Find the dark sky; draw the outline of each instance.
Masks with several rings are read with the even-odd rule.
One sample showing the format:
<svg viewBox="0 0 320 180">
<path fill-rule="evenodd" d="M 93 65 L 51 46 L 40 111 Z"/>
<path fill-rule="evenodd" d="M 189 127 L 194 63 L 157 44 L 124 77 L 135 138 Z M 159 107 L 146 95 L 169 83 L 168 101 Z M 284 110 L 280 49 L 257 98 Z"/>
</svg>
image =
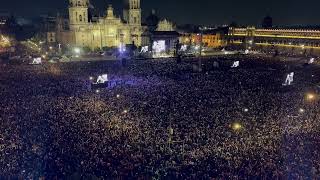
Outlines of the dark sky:
<svg viewBox="0 0 320 180">
<path fill-rule="evenodd" d="M 310 25 L 320 25 L 320 0 L 218 0 L 142 0 L 143 15 L 146 16 L 152 8 L 157 9 L 158 14 L 162 17 L 167 17 L 176 23 L 215 24 L 228 24 L 234 20 L 239 24 L 260 24 L 262 18 L 268 14 L 272 16 L 276 25 L 295 25 L 299 24 Z M 67 7 L 67 0 L 0 0 L 1 2 L 0 11 L 8 11 L 12 12 L 16 15 L 29 17 L 38 15 L 41 13 L 61 11 L 65 11 Z M 112 3 L 119 12 L 123 0 L 91 0 L 91 3 L 102 12 L 107 6 L 107 4 Z"/>
</svg>

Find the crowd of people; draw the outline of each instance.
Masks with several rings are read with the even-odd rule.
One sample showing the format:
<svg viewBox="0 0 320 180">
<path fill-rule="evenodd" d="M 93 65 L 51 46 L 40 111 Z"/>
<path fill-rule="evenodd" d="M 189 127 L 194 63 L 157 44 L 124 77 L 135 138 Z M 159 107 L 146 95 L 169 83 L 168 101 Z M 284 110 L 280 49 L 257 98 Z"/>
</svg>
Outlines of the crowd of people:
<svg viewBox="0 0 320 180">
<path fill-rule="evenodd" d="M 0 178 L 16 177 L 26 179 L 63 179 L 68 178 L 81 179 L 99 179 L 124 177 L 138 179 L 164 178 L 175 179 L 245 179 L 249 178 L 274 179 L 316 179 L 320 177 L 320 111 L 317 85 L 320 81 L 320 70 L 318 65 L 302 66 L 303 62 L 282 57 L 277 58 L 259 55 L 231 55 L 201 59 L 184 59 L 179 65 L 172 59 L 129 61 L 123 66 L 117 62 L 79 62 L 60 64 L 46 64 L 38 66 L 1 63 L 0 70 Z M 108 74 L 110 80 L 117 78 L 134 83 L 125 83 L 97 90 L 91 87 L 89 77 Z M 294 83 L 289 87 L 282 86 L 287 73 L 295 71 Z M 240 61 L 240 67 L 231 68 L 234 61 Z"/>
</svg>

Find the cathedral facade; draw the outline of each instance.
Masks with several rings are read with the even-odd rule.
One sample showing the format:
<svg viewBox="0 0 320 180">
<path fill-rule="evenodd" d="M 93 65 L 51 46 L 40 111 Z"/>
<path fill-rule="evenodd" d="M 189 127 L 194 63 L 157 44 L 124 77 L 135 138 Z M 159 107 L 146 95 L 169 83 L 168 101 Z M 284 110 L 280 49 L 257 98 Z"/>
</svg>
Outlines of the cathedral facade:
<svg viewBox="0 0 320 180">
<path fill-rule="evenodd" d="M 112 6 L 110 4 L 107 9 L 104 17 L 100 17 L 95 21 L 91 21 L 89 18 L 89 7 L 90 3 L 89 0 L 69 0 L 69 36 L 70 36 L 68 44 L 78 47 L 88 47 L 91 49 L 96 49 L 106 47 L 117 47 L 128 44 L 134 44 L 137 46 L 141 46 L 141 37 L 142 33 L 140 0 L 128 0 L 128 1 L 123 12 L 123 18 L 118 17 L 114 15 L 114 11 Z"/>
</svg>

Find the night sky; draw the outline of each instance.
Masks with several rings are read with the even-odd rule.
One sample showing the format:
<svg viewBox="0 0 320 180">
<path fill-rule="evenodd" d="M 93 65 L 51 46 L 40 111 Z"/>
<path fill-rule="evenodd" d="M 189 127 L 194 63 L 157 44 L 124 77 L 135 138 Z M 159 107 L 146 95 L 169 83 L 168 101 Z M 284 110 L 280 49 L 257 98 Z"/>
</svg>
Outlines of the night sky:
<svg viewBox="0 0 320 180">
<path fill-rule="evenodd" d="M 166 17 L 175 22 L 181 24 L 189 23 L 213 25 L 216 24 L 228 24 L 233 21 L 235 21 L 239 24 L 260 24 L 262 18 L 268 14 L 272 16 L 276 25 L 296 25 L 300 24 L 309 25 L 320 25 L 320 13 L 319 9 L 320 5 L 320 0 L 246 0 L 222 0 L 218 1 L 214 0 L 142 0 L 143 16 L 145 16 L 149 14 L 152 8 L 156 9 L 160 17 Z M 66 11 L 67 5 L 67 0 L 2 0 L 1 4 L 0 11 L 8 11 L 13 13 L 18 16 L 33 17 L 43 13 L 61 11 L 61 12 Z M 107 4 L 112 3 L 115 7 L 119 16 L 120 11 L 122 8 L 122 0 L 91 0 L 91 2 L 99 11 L 103 11 L 107 6 Z"/>
</svg>

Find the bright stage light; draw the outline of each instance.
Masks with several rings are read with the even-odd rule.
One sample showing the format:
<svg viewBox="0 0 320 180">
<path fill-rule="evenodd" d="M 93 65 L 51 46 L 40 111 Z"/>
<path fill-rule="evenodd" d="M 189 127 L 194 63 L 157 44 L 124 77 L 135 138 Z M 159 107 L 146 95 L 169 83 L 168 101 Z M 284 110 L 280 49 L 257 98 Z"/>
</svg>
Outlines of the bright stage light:
<svg viewBox="0 0 320 180">
<path fill-rule="evenodd" d="M 249 110 L 250 109 L 246 108 L 245 107 L 244 112 L 248 112 Z"/>
<path fill-rule="evenodd" d="M 118 98 L 120 98 L 120 95 L 118 94 L 115 96 Z"/>
</svg>

